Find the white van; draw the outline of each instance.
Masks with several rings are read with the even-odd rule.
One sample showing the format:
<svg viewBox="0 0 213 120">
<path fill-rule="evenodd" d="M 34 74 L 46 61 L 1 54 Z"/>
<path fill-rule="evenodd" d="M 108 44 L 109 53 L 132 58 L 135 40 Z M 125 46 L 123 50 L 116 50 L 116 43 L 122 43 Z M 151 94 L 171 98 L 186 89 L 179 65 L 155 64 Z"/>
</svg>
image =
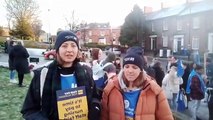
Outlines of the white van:
<svg viewBox="0 0 213 120">
<path fill-rule="evenodd" d="M 24 44 L 23 40 L 11 40 L 15 42 L 16 42 L 16 43 L 21 45 L 24 46 Z"/>
<path fill-rule="evenodd" d="M 114 47 L 113 48 L 111 47 L 107 49 L 106 52 L 113 52 L 115 55 L 120 56 L 121 54 L 121 52 L 118 48 Z"/>
</svg>

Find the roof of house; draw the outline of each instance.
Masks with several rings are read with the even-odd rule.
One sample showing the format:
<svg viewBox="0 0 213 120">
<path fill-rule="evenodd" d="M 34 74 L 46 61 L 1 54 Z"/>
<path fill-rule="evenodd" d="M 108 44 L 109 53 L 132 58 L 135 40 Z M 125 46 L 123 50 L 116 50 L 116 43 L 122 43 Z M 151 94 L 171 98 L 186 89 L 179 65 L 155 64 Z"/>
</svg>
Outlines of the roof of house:
<svg viewBox="0 0 213 120">
<path fill-rule="evenodd" d="M 213 10 L 213 1 L 211 0 L 203 0 L 205 1 L 194 3 L 193 3 L 186 8 L 188 9 L 186 9 L 178 15 L 181 15 L 179 16 L 185 15 L 194 14 L 207 11 Z"/>
<path fill-rule="evenodd" d="M 204 0 L 204 1 L 187 4 L 184 4 L 176 6 L 169 8 L 165 8 L 159 11 L 151 13 L 146 15 L 146 20 L 154 20 L 168 17 L 175 16 L 181 16 L 191 14 L 199 13 L 201 12 L 213 10 L 213 1 L 211 0 Z"/>
<path fill-rule="evenodd" d="M 92 23 L 88 24 L 88 27 L 91 28 L 109 28 L 110 26 L 110 24 L 108 23 Z"/>
</svg>

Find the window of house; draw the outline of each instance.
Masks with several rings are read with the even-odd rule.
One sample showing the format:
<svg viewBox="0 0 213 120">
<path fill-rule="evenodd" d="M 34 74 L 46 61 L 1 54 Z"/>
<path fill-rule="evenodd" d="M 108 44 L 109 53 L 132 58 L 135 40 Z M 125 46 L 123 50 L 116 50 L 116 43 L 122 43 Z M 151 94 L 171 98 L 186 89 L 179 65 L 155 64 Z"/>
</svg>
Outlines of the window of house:
<svg viewBox="0 0 213 120">
<path fill-rule="evenodd" d="M 100 36 L 105 36 L 105 31 L 100 31 Z"/>
<path fill-rule="evenodd" d="M 193 36 L 192 39 L 192 49 L 199 49 L 199 37 L 195 36 Z"/>
<path fill-rule="evenodd" d="M 197 29 L 200 28 L 200 21 L 199 17 L 194 17 L 193 20 L 193 29 Z"/>
<path fill-rule="evenodd" d="M 92 36 L 92 31 L 89 31 L 89 36 Z"/>
<path fill-rule="evenodd" d="M 88 40 L 90 42 L 88 43 L 93 42 L 91 38 Z"/>
<path fill-rule="evenodd" d="M 114 41 L 116 38 L 116 34 L 114 33 L 112 35 Z"/>
<path fill-rule="evenodd" d="M 168 24 L 166 20 L 164 20 L 163 23 L 163 30 L 168 30 Z"/>
<path fill-rule="evenodd" d="M 181 20 L 177 20 L 177 29 L 178 31 L 182 30 L 182 21 Z"/>
<path fill-rule="evenodd" d="M 106 44 L 106 39 L 104 38 L 99 38 L 99 43 Z"/>
<path fill-rule="evenodd" d="M 164 36 L 162 37 L 163 39 L 163 47 L 168 47 L 168 36 Z"/>
<path fill-rule="evenodd" d="M 155 31 L 154 26 L 154 22 L 153 24 L 152 22 L 151 27 L 152 32 L 154 32 Z"/>
</svg>

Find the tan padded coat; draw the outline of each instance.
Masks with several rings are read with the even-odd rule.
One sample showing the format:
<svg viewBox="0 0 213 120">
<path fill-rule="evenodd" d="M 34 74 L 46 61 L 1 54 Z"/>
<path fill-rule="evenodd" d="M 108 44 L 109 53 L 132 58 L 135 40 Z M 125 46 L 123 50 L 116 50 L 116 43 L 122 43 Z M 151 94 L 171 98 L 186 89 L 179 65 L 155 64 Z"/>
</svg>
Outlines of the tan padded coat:
<svg viewBox="0 0 213 120">
<path fill-rule="evenodd" d="M 133 120 L 174 120 L 172 113 L 165 95 L 161 87 L 157 85 L 157 83 L 149 77 L 147 76 L 145 79 L 142 90 L 138 99 L 138 102 L 136 108 L 135 115 L 135 119 Z M 119 85 L 118 78 L 115 79 L 110 81 L 109 81 L 107 85 L 104 90 L 101 103 L 102 107 L 101 120 L 125 120 L 124 105 L 122 93 L 122 91 Z"/>
</svg>

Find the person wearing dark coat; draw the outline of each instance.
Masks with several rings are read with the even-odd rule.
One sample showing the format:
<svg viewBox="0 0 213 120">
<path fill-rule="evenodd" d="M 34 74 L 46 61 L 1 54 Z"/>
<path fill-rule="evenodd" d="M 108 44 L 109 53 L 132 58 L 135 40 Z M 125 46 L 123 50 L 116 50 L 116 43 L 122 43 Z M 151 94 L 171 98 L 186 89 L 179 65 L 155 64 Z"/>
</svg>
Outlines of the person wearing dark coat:
<svg viewBox="0 0 213 120">
<path fill-rule="evenodd" d="M 200 105 L 201 105 L 201 101 L 204 97 L 206 89 L 206 86 L 204 81 L 204 77 L 202 75 L 204 71 L 204 70 L 203 66 L 199 65 L 198 66 L 197 64 L 195 69 L 194 74 L 189 76 L 190 94 L 190 98 L 192 99 L 191 101 L 193 105 L 192 106 L 192 111 L 191 109 L 193 119 L 200 119 L 197 116 L 197 112 Z"/>
<path fill-rule="evenodd" d="M 182 77 L 183 81 L 183 84 L 179 86 L 183 89 L 186 90 L 187 83 L 189 76 L 189 75 L 191 71 L 189 65 L 190 64 L 184 63 L 183 62 L 184 72 L 184 73 Z"/>
<path fill-rule="evenodd" d="M 209 116 L 209 120 L 213 120 L 213 83 L 211 83 L 213 82 L 209 83 L 207 87 L 208 99 L 208 104 Z"/>
<path fill-rule="evenodd" d="M 61 31 L 57 36 L 55 44 L 56 55 L 56 59 L 51 63 L 45 67 L 39 68 L 33 71 L 34 75 L 30 84 L 29 89 L 24 102 L 21 112 L 24 119 L 29 120 L 51 120 L 68 119 L 72 118 L 66 117 L 62 118 L 62 115 L 59 119 L 59 113 L 58 104 L 57 98 L 59 97 L 56 93 L 64 90 L 72 92 L 72 89 L 79 87 L 85 87 L 86 96 L 87 100 L 87 107 L 84 103 L 80 103 L 83 107 L 88 108 L 87 114 L 88 120 L 99 120 L 100 111 L 101 109 L 98 97 L 96 90 L 97 90 L 93 79 L 92 74 L 91 68 L 83 66 L 79 63 L 78 54 L 79 50 L 78 39 L 74 33 L 70 31 Z M 75 117 L 79 115 L 78 112 L 73 110 L 69 110 L 69 113 L 74 115 Z M 45 74 L 42 72 L 43 68 L 48 69 L 45 79 L 41 76 Z M 44 81 L 43 88 L 42 90 L 42 86 L 42 77 Z M 79 99 L 78 97 L 74 99 Z M 67 101 L 70 99 L 66 100 Z"/>
<path fill-rule="evenodd" d="M 5 53 L 9 53 L 9 48 L 10 50 L 9 46 L 10 48 L 10 42 L 12 41 L 8 40 L 9 38 L 4 42 L 4 51 Z"/>
<path fill-rule="evenodd" d="M 114 64 L 116 68 L 116 74 L 118 74 L 120 72 L 121 68 L 121 63 L 120 58 L 116 58 L 115 62 L 114 63 Z"/>
<path fill-rule="evenodd" d="M 10 73 L 10 82 L 13 83 L 17 83 L 17 81 L 15 79 L 15 72 L 16 74 L 15 68 L 13 64 L 11 59 L 9 57 L 8 62 Z M 10 52 L 14 45 L 15 47 L 16 43 L 14 41 L 10 41 L 10 47 L 7 48 L 9 48 L 8 51 L 9 49 L 8 53 L 10 54 Z"/>
<path fill-rule="evenodd" d="M 162 67 L 160 62 L 158 61 L 156 61 L 152 68 L 154 69 L 155 73 L 155 77 L 156 81 L 159 86 L 162 86 L 162 81 L 165 75 L 165 74 Z"/>
<path fill-rule="evenodd" d="M 12 65 L 13 65 L 15 70 L 17 71 L 18 75 L 18 85 L 19 87 L 23 87 L 24 86 L 23 84 L 24 74 L 28 73 L 30 72 L 29 67 L 28 59 L 29 55 L 26 49 L 26 48 L 21 45 L 15 45 L 11 50 L 9 54 L 9 58 L 11 61 Z"/>
<path fill-rule="evenodd" d="M 108 52 L 108 54 L 106 58 L 102 61 L 101 60 L 101 64 L 100 62 L 101 66 L 105 67 L 102 69 L 106 72 L 107 76 L 107 79 L 111 78 L 112 76 L 116 75 L 116 66 L 114 64 L 116 57 L 116 55 L 112 52 Z M 111 64 L 110 64 L 106 66 L 105 65 L 109 63 L 113 63 Z"/>
</svg>

